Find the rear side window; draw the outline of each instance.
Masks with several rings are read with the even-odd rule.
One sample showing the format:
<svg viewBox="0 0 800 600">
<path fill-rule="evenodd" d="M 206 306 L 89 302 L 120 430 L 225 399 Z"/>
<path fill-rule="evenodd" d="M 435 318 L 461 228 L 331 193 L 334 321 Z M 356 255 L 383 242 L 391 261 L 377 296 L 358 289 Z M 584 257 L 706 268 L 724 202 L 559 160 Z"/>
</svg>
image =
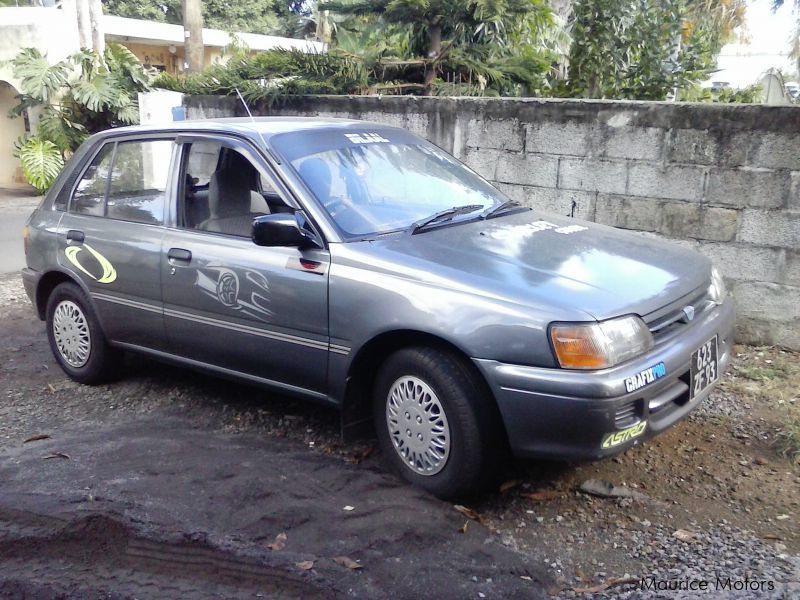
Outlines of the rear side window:
<svg viewBox="0 0 800 600">
<path fill-rule="evenodd" d="M 161 225 L 164 220 L 165 199 L 172 147 L 172 140 L 150 140 L 146 141 L 129 141 L 106 144 L 91 162 L 77 186 L 70 205 L 70 211 L 75 213 L 141 223 Z"/>
<path fill-rule="evenodd" d="M 167 184 L 172 145 L 171 140 L 153 140 L 155 141 L 119 142 L 117 146 L 112 168 L 105 216 L 115 219 L 150 224 L 162 224 L 164 219 L 165 195 Z"/>
<path fill-rule="evenodd" d="M 84 173 L 74 193 L 70 207 L 71 212 L 79 214 L 98 216 L 104 216 L 105 193 L 113 155 L 114 144 L 107 144 L 100 150 Z"/>
</svg>

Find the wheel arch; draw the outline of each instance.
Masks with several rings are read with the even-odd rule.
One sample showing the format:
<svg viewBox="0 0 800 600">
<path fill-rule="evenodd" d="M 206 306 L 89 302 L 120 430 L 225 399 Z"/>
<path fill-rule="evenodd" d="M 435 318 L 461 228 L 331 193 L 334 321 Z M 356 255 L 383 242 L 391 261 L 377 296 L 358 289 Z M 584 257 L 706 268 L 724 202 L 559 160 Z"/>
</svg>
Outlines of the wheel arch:
<svg viewBox="0 0 800 600">
<path fill-rule="evenodd" d="M 48 300 L 51 294 L 56 287 L 62 283 L 69 282 L 76 284 L 85 292 L 87 291 L 78 279 L 63 271 L 53 270 L 44 274 L 38 282 L 35 293 L 35 302 L 36 310 L 40 320 L 45 320 Z"/>
<path fill-rule="evenodd" d="M 483 387 L 483 391 L 492 401 L 498 423 L 502 430 L 503 439 L 507 441 L 507 436 L 498 405 L 484 374 L 479 370 L 467 353 L 450 341 L 440 336 L 419 330 L 402 329 L 383 332 L 375 336 L 360 347 L 350 364 L 347 375 L 345 390 L 341 405 L 342 433 L 344 440 L 351 440 L 372 436 L 372 403 L 371 394 L 380 365 L 393 353 L 404 348 L 419 346 L 435 348 L 449 353 L 461 359 L 466 369 L 470 370 Z"/>
</svg>

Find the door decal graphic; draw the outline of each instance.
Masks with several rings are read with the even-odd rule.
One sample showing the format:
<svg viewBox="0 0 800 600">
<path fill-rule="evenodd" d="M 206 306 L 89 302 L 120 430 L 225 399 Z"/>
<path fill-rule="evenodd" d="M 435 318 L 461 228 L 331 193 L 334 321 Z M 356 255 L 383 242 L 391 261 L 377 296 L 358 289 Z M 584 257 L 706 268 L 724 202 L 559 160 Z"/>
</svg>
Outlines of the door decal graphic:
<svg viewBox="0 0 800 600">
<path fill-rule="evenodd" d="M 109 284 L 115 281 L 117 276 L 116 270 L 106 258 L 88 244 L 84 244 L 81 246 L 68 246 L 65 250 L 65 255 L 69 262 L 81 271 L 99 283 L 105 284 Z M 81 264 L 78 256 L 84 248 L 96 259 L 102 269 L 101 277 L 97 277 Z"/>
</svg>

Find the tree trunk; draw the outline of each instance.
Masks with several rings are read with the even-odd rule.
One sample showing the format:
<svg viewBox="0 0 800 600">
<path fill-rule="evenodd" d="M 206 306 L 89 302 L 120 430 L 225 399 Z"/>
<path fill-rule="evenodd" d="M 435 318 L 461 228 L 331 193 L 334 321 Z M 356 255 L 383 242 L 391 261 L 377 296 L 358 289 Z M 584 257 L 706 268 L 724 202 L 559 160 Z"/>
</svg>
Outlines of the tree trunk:
<svg viewBox="0 0 800 600">
<path fill-rule="evenodd" d="M 103 12 L 101 0 L 89 0 L 88 2 L 91 33 L 92 47 L 98 54 L 103 54 L 105 47 L 105 41 L 102 23 Z"/>
<path fill-rule="evenodd" d="M 202 71 L 204 64 L 204 49 L 202 35 L 203 20 L 200 0 L 182 0 L 183 21 L 185 45 L 184 44 L 185 60 L 184 69 L 194 73 Z"/>
<path fill-rule="evenodd" d="M 89 0 L 76 0 L 75 4 L 79 38 L 79 46 L 83 49 L 88 49 L 92 47 L 92 41 Z"/>
<path fill-rule="evenodd" d="M 441 22 L 438 18 L 429 24 L 428 31 L 428 35 L 429 43 L 423 91 L 424 95 L 431 95 L 433 83 L 436 77 L 438 66 L 437 62 L 441 53 L 442 31 Z"/>
</svg>

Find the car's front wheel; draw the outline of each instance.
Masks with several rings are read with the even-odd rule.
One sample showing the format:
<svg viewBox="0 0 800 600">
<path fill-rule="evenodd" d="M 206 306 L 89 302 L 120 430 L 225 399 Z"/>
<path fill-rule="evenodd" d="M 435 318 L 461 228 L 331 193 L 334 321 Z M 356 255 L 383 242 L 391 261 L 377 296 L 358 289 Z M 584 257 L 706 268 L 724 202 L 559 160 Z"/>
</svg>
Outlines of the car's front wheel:
<svg viewBox="0 0 800 600">
<path fill-rule="evenodd" d="M 51 294 L 48 300 L 46 312 L 46 323 L 49 342 L 56 361 L 70 378 L 81 383 L 93 384 L 108 380 L 115 374 L 121 358 L 120 353 L 109 346 L 102 331 L 98 320 L 92 308 L 81 289 L 74 283 L 65 282 L 58 285 Z"/>
<path fill-rule="evenodd" d="M 377 376 L 374 394 L 374 421 L 381 449 L 385 457 L 405 479 L 441 498 L 451 498 L 477 491 L 487 482 L 498 455 L 498 427 L 496 415 L 483 383 L 461 358 L 452 353 L 434 348 L 421 347 L 402 349 L 391 355 L 382 366 Z"/>
</svg>

